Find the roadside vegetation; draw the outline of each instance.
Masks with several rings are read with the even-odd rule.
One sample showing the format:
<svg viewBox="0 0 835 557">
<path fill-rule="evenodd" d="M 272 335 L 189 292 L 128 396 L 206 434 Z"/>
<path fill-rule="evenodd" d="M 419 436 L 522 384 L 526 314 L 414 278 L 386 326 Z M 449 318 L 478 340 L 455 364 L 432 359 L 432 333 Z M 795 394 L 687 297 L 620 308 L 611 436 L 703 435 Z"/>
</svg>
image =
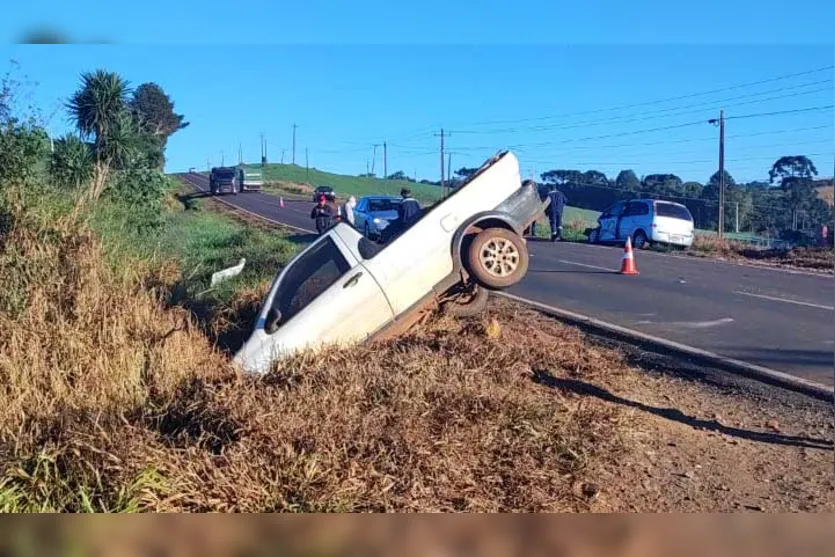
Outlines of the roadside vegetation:
<svg viewBox="0 0 835 557">
<path fill-rule="evenodd" d="M 441 316 L 397 339 L 351 349 L 301 355 L 281 363 L 263 378 L 244 376 L 230 365 L 228 354 L 241 345 L 272 276 L 304 241 L 209 210 L 214 202 L 186 192 L 163 175 L 157 165 L 165 141 L 140 124 L 130 90 L 118 75 L 99 71 L 85 76 L 69 109 L 80 129 L 52 153 L 36 119 L 20 119 L 9 107 L 0 126 L 1 155 L 7 163 L 0 178 L 0 458 L 0 512 L 75 511 L 460 511 L 743 510 L 747 505 L 770 510 L 832 510 L 831 419 L 825 404 L 792 397 L 762 403 L 773 393 L 737 400 L 738 385 L 713 390 L 679 378 L 676 367 L 656 364 L 654 373 L 641 368 L 641 358 L 588 338 L 579 331 L 509 303 L 494 303 L 482 317 L 462 321 Z M 246 257 L 245 273 L 212 290 L 210 273 L 238 262 Z M 183 126 L 170 101 L 157 95 L 158 119 Z"/>
</svg>

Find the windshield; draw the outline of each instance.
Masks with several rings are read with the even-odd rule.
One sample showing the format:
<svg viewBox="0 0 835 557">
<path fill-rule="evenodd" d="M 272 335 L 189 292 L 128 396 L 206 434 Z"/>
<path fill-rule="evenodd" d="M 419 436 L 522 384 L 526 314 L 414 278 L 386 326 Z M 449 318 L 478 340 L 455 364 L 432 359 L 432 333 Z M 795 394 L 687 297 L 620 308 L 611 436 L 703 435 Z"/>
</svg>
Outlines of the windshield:
<svg viewBox="0 0 835 557">
<path fill-rule="evenodd" d="M 235 171 L 232 169 L 225 168 L 223 169 L 219 169 L 215 170 L 215 175 L 219 177 L 231 177 L 235 175 Z"/>
<path fill-rule="evenodd" d="M 399 204 L 399 202 L 395 200 L 385 199 L 373 199 L 369 201 L 369 212 L 377 212 L 396 211 Z"/>
<path fill-rule="evenodd" d="M 687 208 L 684 206 L 677 204 L 665 202 L 656 202 L 656 213 L 658 216 L 671 218 L 688 221 L 692 221 L 692 216 Z"/>
</svg>

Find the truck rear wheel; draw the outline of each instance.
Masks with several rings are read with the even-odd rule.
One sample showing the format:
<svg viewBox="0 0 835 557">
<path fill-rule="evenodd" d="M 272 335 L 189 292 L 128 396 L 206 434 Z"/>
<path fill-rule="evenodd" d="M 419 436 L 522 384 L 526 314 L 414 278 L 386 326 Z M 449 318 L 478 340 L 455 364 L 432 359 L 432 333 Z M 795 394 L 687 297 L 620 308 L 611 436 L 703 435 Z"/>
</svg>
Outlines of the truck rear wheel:
<svg viewBox="0 0 835 557">
<path fill-rule="evenodd" d="M 528 269 L 529 258 L 526 246 L 523 239 L 513 232 L 502 228 L 489 228 L 476 235 L 469 247 L 467 261 L 469 270 L 478 283 L 490 289 L 504 289 L 521 281 Z"/>
</svg>

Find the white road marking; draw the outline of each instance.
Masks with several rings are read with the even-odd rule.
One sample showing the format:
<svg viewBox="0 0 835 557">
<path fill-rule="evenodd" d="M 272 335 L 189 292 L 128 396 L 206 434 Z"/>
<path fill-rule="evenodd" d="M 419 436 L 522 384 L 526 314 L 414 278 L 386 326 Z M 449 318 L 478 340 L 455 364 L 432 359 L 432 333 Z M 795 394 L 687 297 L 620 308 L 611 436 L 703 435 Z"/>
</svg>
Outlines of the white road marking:
<svg viewBox="0 0 835 557">
<path fill-rule="evenodd" d="M 582 263 L 565 260 L 558 260 L 560 263 L 578 266 L 616 273 L 617 270 L 609 268 L 593 265 Z"/>
<path fill-rule="evenodd" d="M 734 294 L 744 295 L 774 301 L 794 304 L 803 306 L 835 311 L 835 307 L 788 299 L 739 291 L 735 291 Z"/>
<path fill-rule="evenodd" d="M 498 291 L 496 295 L 523 303 L 576 323 L 580 323 L 589 325 L 612 332 L 648 342 L 670 349 L 720 362 L 754 374 L 797 386 L 808 388 L 818 394 L 823 394 L 831 400 L 834 388 L 829 386 L 783 372 L 755 364 L 727 357 L 702 349 L 658 337 L 636 330 L 531 300 L 502 291 Z"/>
<path fill-rule="evenodd" d="M 655 322 L 647 320 L 637 321 L 633 323 L 636 325 L 646 325 L 650 324 L 688 328 L 707 328 L 716 326 L 727 323 L 734 322 L 733 318 L 726 317 L 711 321 L 678 322 Z"/>
</svg>

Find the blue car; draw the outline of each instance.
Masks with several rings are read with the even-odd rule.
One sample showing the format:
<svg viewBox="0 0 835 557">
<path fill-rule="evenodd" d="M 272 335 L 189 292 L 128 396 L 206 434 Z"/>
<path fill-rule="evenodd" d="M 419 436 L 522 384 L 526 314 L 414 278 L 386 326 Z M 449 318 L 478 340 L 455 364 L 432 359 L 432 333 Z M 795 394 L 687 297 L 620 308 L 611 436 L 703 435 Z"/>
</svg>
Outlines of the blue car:
<svg viewBox="0 0 835 557">
<path fill-rule="evenodd" d="M 380 239 L 385 229 L 398 219 L 398 208 L 402 198 L 391 196 L 368 196 L 360 199 L 353 210 L 354 218 L 354 227 L 362 232 L 364 236 L 370 239 Z"/>
</svg>

